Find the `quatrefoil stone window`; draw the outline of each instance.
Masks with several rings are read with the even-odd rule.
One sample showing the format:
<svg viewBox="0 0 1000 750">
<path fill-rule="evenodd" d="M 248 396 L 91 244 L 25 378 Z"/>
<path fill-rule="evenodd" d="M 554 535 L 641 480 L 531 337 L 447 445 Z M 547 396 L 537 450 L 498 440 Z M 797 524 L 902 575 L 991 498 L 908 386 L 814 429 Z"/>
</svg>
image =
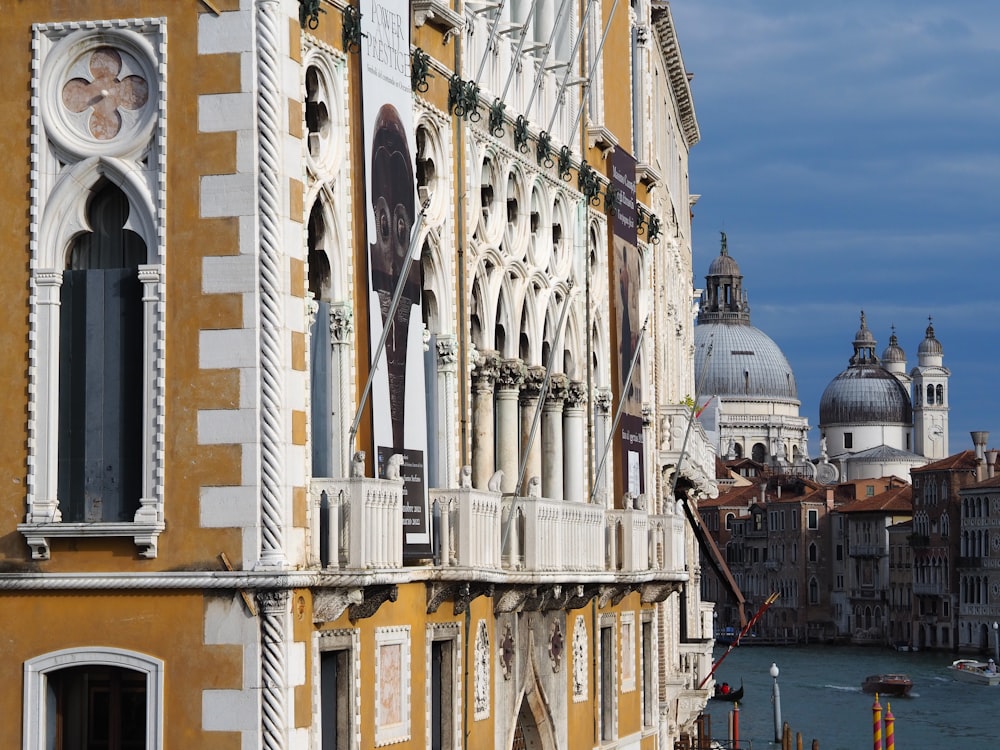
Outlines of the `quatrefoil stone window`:
<svg viewBox="0 0 1000 750">
<path fill-rule="evenodd" d="M 147 103 L 149 91 L 148 82 L 140 75 L 123 75 L 123 62 L 121 53 L 110 47 L 99 47 L 90 54 L 88 63 L 90 78 L 77 77 L 68 81 L 62 88 L 62 100 L 67 109 L 75 115 L 89 110 L 88 128 L 91 135 L 99 140 L 110 140 L 120 133 L 122 125 L 122 115 L 119 110 L 138 111 Z"/>
<path fill-rule="evenodd" d="M 109 28 L 77 30 L 54 42 L 45 52 L 38 83 L 40 111 L 47 135 L 60 153 L 61 161 L 71 163 L 97 154 L 129 159 L 141 158 L 150 147 L 160 105 L 163 68 L 161 62 L 162 46 L 157 38 L 155 26 L 140 32 Z"/>
</svg>

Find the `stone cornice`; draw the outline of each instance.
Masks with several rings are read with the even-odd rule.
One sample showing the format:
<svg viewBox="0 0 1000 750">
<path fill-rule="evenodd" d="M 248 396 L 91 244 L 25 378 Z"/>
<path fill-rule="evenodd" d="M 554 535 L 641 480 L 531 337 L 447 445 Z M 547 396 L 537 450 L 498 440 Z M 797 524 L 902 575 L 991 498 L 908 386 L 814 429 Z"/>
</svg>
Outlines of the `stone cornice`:
<svg viewBox="0 0 1000 750">
<path fill-rule="evenodd" d="M 401 585 L 420 582 L 477 582 L 510 585 L 636 585 L 660 582 L 683 583 L 690 578 L 685 571 L 650 570 L 624 574 L 611 571 L 523 571 L 511 572 L 473 568 L 446 568 L 429 567 L 397 571 L 331 572 L 301 570 L 284 572 L 262 571 L 223 571 L 140 573 L 0 573 L 0 591 L 83 590 L 107 591 L 118 590 L 228 590 L 257 591 L 306 588 L 319 589 Z"/>
<path fill-rule="evenodd" d="M 667 74 L 673 91 L 681 127 L 689 149 L 700 141 L 700 133 L 696 118 L 688 74 L 684 66 L 668 1 L 654 0 L 651 12 L 656 36 L 667 66 Z"/>
</svg>

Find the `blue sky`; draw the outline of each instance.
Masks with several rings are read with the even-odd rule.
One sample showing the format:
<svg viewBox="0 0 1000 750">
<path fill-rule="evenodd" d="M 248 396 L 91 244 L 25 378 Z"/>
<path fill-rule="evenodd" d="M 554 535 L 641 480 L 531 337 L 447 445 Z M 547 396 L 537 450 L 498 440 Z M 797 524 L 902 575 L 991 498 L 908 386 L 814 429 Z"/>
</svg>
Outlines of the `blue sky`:
<svg viewBox="0 0 1000 750">
<path fill-rule="evenodd" d="M 862 308 L 882 353 L 894 326 L 911 368 L 930 315 L 950 372 L 950 452 L 971 448 L 970 430 L 991 430 L 990 446 L 1000 446 L 1000 328 L 1000 304 L 993 264 L 1000 250 L 1000 0 L 840 0 L 674 0 L 670 3 L 686 68 L 693 74 L 692 89 L 701 138 L 690 158 L 691 193 L 702 195 L 694 209 L 694 284 L 701 289 L 709 263 L 719 252 L 720 230 L 727 233 L 729 250 L 744 274 L 753 324 L 771 336 L 785 352 L 797 379 L 802 414 L 810 420 L 812 453 L 818 451 L 818 404 L 826 384 L 847 366 Z"/>
</svg>

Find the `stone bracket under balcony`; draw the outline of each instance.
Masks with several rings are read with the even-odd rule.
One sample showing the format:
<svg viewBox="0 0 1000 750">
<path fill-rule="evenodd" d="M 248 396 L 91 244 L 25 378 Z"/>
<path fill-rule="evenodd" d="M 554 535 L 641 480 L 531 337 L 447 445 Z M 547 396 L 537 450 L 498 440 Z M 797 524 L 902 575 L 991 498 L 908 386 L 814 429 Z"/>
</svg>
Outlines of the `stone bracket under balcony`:
<svg viewBox="0 0 1000 750">
<path fill-rule="evenodd" d="M 657 581 L 640 584 L 639 588 L 641 595 L 641 602 L 645 604 L 660 603 L 664 601 L 673 593 L 679 593 L 682 588 L 682 583 L 677 581 L 667 582 Z"/>
<path fill-rule="evenodd" d="M 350 589 L 317 590 L 314 597 L 313 623 L 331 622 L 337 620 L 349 606 L 364 603 L 364 591 L 358 587 Z"/>
<path fill-rule="evenodd" d="M 494 615 L 517 612 L 562 610 L 567 611 L 583 608 L 595 597 L 599 595 L 602 586 L 595 584 L 588 585 L 582 584 L 571 585 L 561 584 L 540 585 L 534 584 L 512 584 L 498 586 L 494 599 Z"/>
<path fill-rule="evenodd" d="M 398 597 L 398 589 L 395 584 L 366 587 L 363 591 L 363 598 L 360 602 L 348 605 L 349 618 L 351 622 L 372 617 L 386 601 L 395 602 Z"/>
<path fill-rule="evenodd" d="M 436 612 L 445 601 L 453 601 L 453 615 L 464 614 L 468 609 L 471 602 L 480 596 L 493 596 L 495 585 L 491 583 L 472 583 L 462 582 L 430 583 L 427 588 L 427 613 L 431 614 Z"/>
</svg>

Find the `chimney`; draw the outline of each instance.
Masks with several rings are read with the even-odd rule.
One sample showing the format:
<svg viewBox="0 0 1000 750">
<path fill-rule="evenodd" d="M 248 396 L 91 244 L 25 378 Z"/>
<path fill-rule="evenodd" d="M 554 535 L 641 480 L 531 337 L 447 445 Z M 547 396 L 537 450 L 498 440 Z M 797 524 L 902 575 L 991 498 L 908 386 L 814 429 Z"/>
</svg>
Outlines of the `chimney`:
<svg viewBox="0 0 1000 750">
<path fill-rule="evenodd" d="M 990 434 L 988 431 L 972 431 L 970 434 L 975 447 L 976 463 L 976 475 L 977 481 L 983 481 L 986 477 L 985 457 L 984 453 Z"/>
<path fill-rule="evenodd" d="M 985 452 L 986 460 L 986 468 L 987 478 L 990 479 L 995 476 L 997 458 L 1000 451 L 993 449 Z"/>
<path fill-rule="evenodd" d="M 828 510 L 832 510 L 834 503 L 834 491 L 832 487 L 828 487 L 826 490 L 826 505 Z"/>
</svg>

